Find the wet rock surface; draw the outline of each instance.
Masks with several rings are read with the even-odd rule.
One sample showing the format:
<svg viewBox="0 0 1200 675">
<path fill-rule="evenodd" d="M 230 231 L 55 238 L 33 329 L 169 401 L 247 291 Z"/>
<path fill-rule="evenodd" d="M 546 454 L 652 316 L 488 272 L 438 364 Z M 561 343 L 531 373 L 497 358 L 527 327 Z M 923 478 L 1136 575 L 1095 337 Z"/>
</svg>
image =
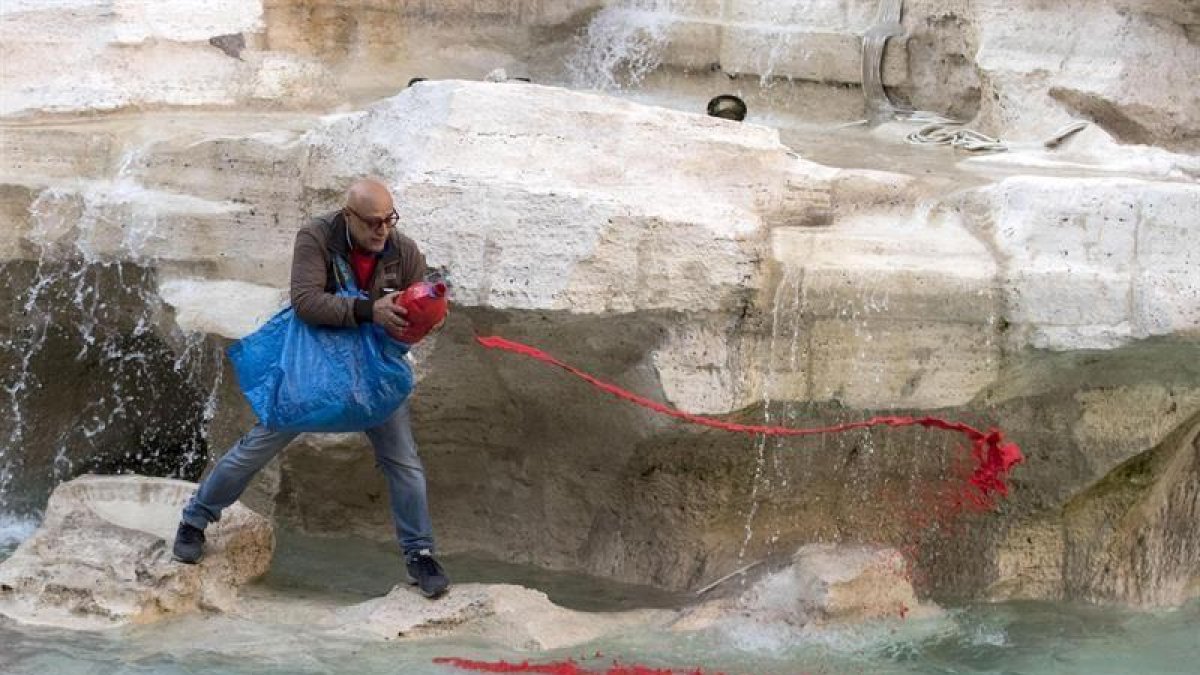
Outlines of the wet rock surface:
<svg viewBox="0 0 1200 675">
<path fill-rule="evenodd" d="M 432 602 L 406 586 L 399 586 L 383 597 L 337 611 L 335 621 L 345 631 L 366 633 L 387 639 L 432 638 L 448 635 L 471 636 L 520 650 L 546 650 L 574 646 L 622 632 L 662 624 L 671 612 L 649 610 L 595 613 L 573 611 L 552 604 L 544 593 L 519 586 L 499 584 L 462 584 L 453 586 L 442 598 Z"/>
<path fill-rule="evenodd" d="M 1061 509 L 1014 528 L 1001 550 L 1001 574 L 990 590 L 992 598 L 1075 598 L 1098 602 L 1114 602 L 1147 608 L 1179 606 L 1200 595 L 1200 551 L 1197 547 L 1199 501 L 1197 472 L 1200 468 L 1200 419 L 1194 416 L 1152 448 L 1114 468 L 1103 479 L 1073 498 Z"/>
<path fill-rule="evenodd" d="M 0 613 L 22 622 L 86 629 L 149 623 L 177 614 L 202 610 L 228 610 L 235 605 L 238 588 L 264 573 L 269 566 L 274 544 L 270 522 L 236 503 L 224 513 L 221 522 L 207 529 L 206 555 L 198 565 L 186 565 L 172 560 L 171 548 L 181 509 L 196 486 L 184 481 L 133 476 L 84 476 L 58 486 L 50 498 L 42 526 L 0 565 Z"/>
<path fill-rule="evenodd" d="M 733 620 L 767 624 L 784 624 L 795 627 L 815 626 L 932 615 L 939 610 L 934 605 L 919 603 L 911 581 L 908 565 L 900 551 L 881 547 L 826 544 L 811 544 L 802 547 L 786 562 L 749 576 L 752 581 L 742 579 L 729 581 L 730 588 L 714 591 L 714 595 L 726 595 L 686 609 L 672 625 L 674 630 L 685 631 L 700 630 Z"/>
</svg>

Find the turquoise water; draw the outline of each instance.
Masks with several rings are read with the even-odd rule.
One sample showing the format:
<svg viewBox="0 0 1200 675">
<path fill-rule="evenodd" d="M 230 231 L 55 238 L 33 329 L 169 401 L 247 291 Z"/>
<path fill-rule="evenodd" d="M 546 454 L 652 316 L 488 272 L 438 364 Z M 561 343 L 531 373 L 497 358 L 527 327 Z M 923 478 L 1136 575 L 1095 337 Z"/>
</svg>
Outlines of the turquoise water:
<svg viewBox="0 0 1200 675">
<path fill-rule="evenodd" d="M 263 625 L 228 616 L 190 616 L 149 626 L 94 633 L 23 627 L 0 621 L 0 672 L 8 674 L 59 674 L 208 673 L 237 675 L 279 673 L 462 673 L 431 662 L 436 656 L 544 661 L 602 655 L 587 662 L 601 669 L 615 659 L 660 667 L 701 668 L 706 672 L 775 675 L 807 673 L 1196 673 L 1200 664 L 1200 603 L 1174 611 L 1150 613 L 1059 603 L 1008 603 L 952 608 L 939 618 L 888 621 L 839 630 L 815 630 L 756 623 L 730 623 L 704 633 L 686 635 L 644 631 L 570 649 L 543 653 L 520 653 L 467 639 L 383 642 L 342 636 L 295 626 Z M 273 569 L 261 583 L 261 589 L 304 597 L 322 596 L 350 604 L 386 592 L 399 574 L 398 561 L 387 547 L 364 542 L 283 536 Z M 544 590 L 559 603 L 581 609 L 612 609 L 679 604 L 680 596 L 467 556 L 450 556 L 446 562 L 459 581 L 518 582 Z"/>
</svg>

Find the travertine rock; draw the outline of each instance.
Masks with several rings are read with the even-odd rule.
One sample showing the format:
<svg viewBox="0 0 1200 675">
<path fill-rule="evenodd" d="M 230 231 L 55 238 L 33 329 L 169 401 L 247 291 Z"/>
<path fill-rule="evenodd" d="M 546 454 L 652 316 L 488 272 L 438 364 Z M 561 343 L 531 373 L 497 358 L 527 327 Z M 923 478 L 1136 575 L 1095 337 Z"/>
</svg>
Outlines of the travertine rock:
<svg viewBox="0 0 1200 675">
<path fill-rule="evenodd" d="M 109 160 L 66 164 L 41 161 L 30 146 L 54 135 L 28 128 L 9 142 L 34 170 L 12 172 L 9 209 L 20 214 L 10 248 L 18 259 L 72 249 L 95 261 L 132 260 L 157 269 L 155 292 L 175 310 L 170 325 L 234 339 L 274 311 L 284 294 L 293 234 L 305 215 L 335 207 L 347 180 L 363 173 L 382 175 L 395 189 L 406 232 L 420 242 L 431 264 L 449 267 L 455 307 L 444 333 L 428 345 L 413 411 L 444 539 L 509 557 L 512 543 L 548 531 L 537 562 L 674 587 L 702 584 L 734 567 L 755 468 L 752 438 L 678 435 L 659 418 L 602 398 L 539 367 L 474 348 L 471 336 L 491 331 L 533 343 L 624 385 L 693 412 L 727 414 L 771 401 L 772 422 L 856 418 L 884 409 L 972 408 L 982 394 L 1011 412 L 1027 404 L 1064 420 L 1061 428 L 1017 414 L 996 420 L 1014 437 L 1036 438 L 1051 464 L 1034 470 L 1032 500 L 1057 505 L 1154 441 L 1135 435 L 1088 455 L 1075 447 L 1117 432 L 1095 424 L 1098 385 L 1068 369 L 1069 387 L 1047 389 L 1019 376 L 1013 359 L 1031 346 L 1069 355 L 1084 348 L 1118 349 L 1148 338 L 1171 338 L 1162 354 L 1186 354 L 1196 329 L 1195 244 L 1188 223 L 1200 206 L 1194 184 L 1121 178 L 1020 176 L 975 180 L 948 193 L 945 181 L 893 171 L 832 169 L 797 158 L 767 129 L 538 85 L 450 81 L 423 83 L 363 111 L 311 121 L 250 118 L 213 136 L 193 117 L 178 134 L 147 127 L 137 153 L 121 153 L 120 126 L 62 131 Z M 278 490 L 278 514 L 317 532 L 351 526 L 362 535 L 392 537 L 382 487 L 363 439 L 351 435 L 336 441 L 304 440 L 284 456 L 257 504 Z M 898 529 L 874 503 L 831 514 L 818 501 L 795 507 L 811 514 L 798 524 L 784 506 L 792 496 L 781 493 L 760 511 L 755 531 L 783 527 L 792 546 L 831 528 L 853 530 L 881 542 Z M 882 456 L 863 480 L 912 485 L 939 478 L 948 449 L 941 435 L 873 436 Z M 812 460 L 814 450 L 786 454 L 773 465 L 807 499 L 846 489 L 836 466 Z M 858 437 L 832 439 L 819 456 L 854 454 Z M 1182 415 L 1191 398 L 1147 399 L 1139 418 L 1177 401 Z M 1134 368 L 1103 387 L 1149 385 Z M 81 184 L 63 180 L 75 170 L 95 173 Z"/>
<path fill-rule="evenodd" d="M 1072 118 L 1091 120 L 1121 142 L 1195 149 L 1200 133 L 1200 94 L 1194 84 L 1200 77 L 1200 45 L 1195 38 L 1195 27 L 1200 20 L 1197 11 L 1173 0 L 1045 3 L 1037 1 L 991 0 L 973 3 L 972 22 L 978 34 L 978 51 L 971 55 L 983 78 L 980 120 L 989 131 L 1017 140 L 1039 140 Z"/>
<path fill-rule="evenodd" d="M 738 605 L 746 611 L 795 617 L 818 621 L 849 621 L 902 615 L 917 606 L 906 562 L 898 551 L 876 547 L 857 547 L 826 544 L 811 544 L 800 548 L 794 555 L 789 569 L 767 576 L 739 598 Z"/>
<path fill-rule="evenodd" d="M 1015 528 L 1000 548 L 1000 575 L 989 591 L 993 598 L 1069 598 L 1100 602 L 1116 602 L 1145 608 L 1178 606 L 1200 595 L 1200 477 L 1200 415 L 1194 415 L 1156 447 L 1119 465 L 1086 491 L 1070 500 L 1060 513 L 1043 515 L 1037 522 Z"/>
<path fill-rule="evenodd" d="M 677 630 L 699 630 L 732 618 L 746 619 L 761 623 L 777 623 L 799 626 L 813 624 L 848 623 L 887 618 L 905 618 L 915 611 L 926 615 L 937 610 L 933 605 L 919 605 L 910 579 L 907 563 L 898 551 L 881 547 L 822 544 L 808 544 L 796 551 L 788 565 L 780 570 L 767 573 L 738 594 L 701 604 L 688 609 L 672 626 Z"/>
<path fill-rule="evenodd" d="M 172 560 L 171 548 L 180 511 L 196 485 L 183 481 L 133 476 L 88 476 L 59 485 L 51 496 L 41 528 L 0 565 L 0 613 L 19 621 L 82 629 L 92 629 L 153 622 L 173 614 L 204 609 L 227 610 L 233 607 L 238 587 L 267 571 L 275 543 L 268 520 L 236 504 L 224 513 L 221 522 L 207 529 L 206 555 L 198 565 L 186 565 Z"/>
<path fill-rule="evenodd" d="M 992 246 L 1001 269 L 998 281 L 1008 300 L 1006 320 L 1018 328 L 1031 346 L 1058 350 L 1112 347 L 1136 339 L 1167 334 L 1200 334 L 1200 242 L 1195 235 L 1195 214 L 1200 212 L 1200 185 L 1111 179 L 1012 177 L 965 197 L 964 210 L 977 215 L 967 223 Z"/>
<path fill-rule="evenodd" d="M 397 586 L 386 596 L 338 611 L 335 622 L 347 631 L 369 633 L 388 639 L 420 638 L 453 635 L 457 637 L 474 636 L 515 649 L 540 650 L 566 648 L 619 632 L 662 623 L 671 613 L 663 611 L 643 610 L 623 612 L 592 613 L 569 610 L 552 604 L 544 593 L 513 585 L 493 584 L 458 584 L 435 602 L 429 601 L 407 586 Z"/>
<path fill-rule="evenodd" d="M 584 315 L 682 308 L 698 311 L 727 307 L 738 293 L 755 285 L 759 272 L 753 264 L 762 240 L 762 216 L 777 211 L 800 213 L 808 199 L 790 179 L 794 173 L 818 184 L 831 172 L 789 156 L 774 130 L 651 108 L 606 97 L 535 85 L 455 82 L 413 88 L 363 112 L 331 120 L 306 136 L 311 164 L 309 180 L 334 188 L 351 176 L 369 172 L 394 177 L 407 233 L 422 242 L 432 262 L 452 269 L 457 303 L 515 310 L 555 309 Z"/>
<path fill-rule="evenodd" d="M 7 4 L 0 18 L 0 37 L 9 48 L 0 86 L 6 94 L 0 107 L 0 116 L 38 113 L 107 110 L 136 106 L 172 105 L 187 106 L 224 106 L 266 98 L 292 106 L 309 104 L 327 95 L 330 73 L 320 62 L 295 54 L 253 51 L 231 54 L 210 43 L 211 38 L 257 31 L 261 26 L 262 8 L 260 1 L 223 0 L 201 6 L 186 2 L 145 2 L 130 0 L 101 4 L 82 2 L 57 3 L 38 0 L 24 0 Z"/>
</svg>

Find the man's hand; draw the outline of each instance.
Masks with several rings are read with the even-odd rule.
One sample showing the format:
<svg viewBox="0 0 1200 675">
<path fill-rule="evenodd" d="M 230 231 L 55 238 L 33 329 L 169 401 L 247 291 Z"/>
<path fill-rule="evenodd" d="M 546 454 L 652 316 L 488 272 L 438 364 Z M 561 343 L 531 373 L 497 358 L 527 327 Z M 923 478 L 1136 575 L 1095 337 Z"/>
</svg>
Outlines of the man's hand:
<svg viewBox="0 0 1200 675">
<path fill-rule="evenodd" d="M 407 310 L 401 306 L 396 305 L 394 301 L 400 291 L 395 291 L 385 295 L 373 303 L 373 322 L 385 328 L 391 328 L 397 330 L 402 330 L 408 326 L 408 322 L 405 317 Z"/>
</svg>

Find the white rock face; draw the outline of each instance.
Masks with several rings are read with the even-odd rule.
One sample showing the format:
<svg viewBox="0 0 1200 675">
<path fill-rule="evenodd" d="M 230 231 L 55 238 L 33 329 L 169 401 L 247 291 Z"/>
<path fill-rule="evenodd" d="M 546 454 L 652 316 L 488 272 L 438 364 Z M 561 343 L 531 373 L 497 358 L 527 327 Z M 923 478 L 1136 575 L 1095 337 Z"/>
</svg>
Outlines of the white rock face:
<svg viewBox="0 0 1200 675">
<path fill-rule="evenodd" d="M 669 2 L 658 4 L 663 35 L 662 61 L 671 66 L 702 68 L 717 62 L 725 72 L 763 77 L 860 84 L 862 80 L 860 61 L 862 36 L 874 25 L 878 2 L 871 0 L 820 0 L 816 2 L 765 2 L 761 0 L 736 0 L 732 2 Z M 885 60 L 884 82 L 898 85 L 906 79 L 907 62 L 902 40 L 894 40 Z M 629 25 L 655 25 L 642 7 L 623 9 L 620 3 L 612 3 L 608 22 L 623 20 Z"/>
<path fill-rule="evenodd" d="M 1039 140 L 1073 117 L 1096 120 L 1111 134 L 1127 143 L 1154 143 L 1156 138 L 1175 142 L 1195 137 L 1200 127 L 1200 93 L 1194 83 L 1200 80 L 1200 46 L 1190 32 L 1200 20 L 1200 11 L 1192 4 L 1161 0 L 1152 2 L 1044 3 L 1034 0 L 1018 2 L 993 0 L 973 3 L 973 21 L 978 31 L 978 50 L 974 57 L 985 80 L 981 119 L 990 129 L 1019 140 Z"/>
<path fill-rule="evenodd" d="M 968 402 L 996 376 L 1002 348 L 1029 346 L 1057 349 L 1114 347 L 1135 339 L 1197 330 L 1196 242 L 1188 225 L 1200 211 L 1194 184 L 1123 179 L 1016 177 L 946 197 L 899 173 L 826 169 L 791 156 L 774 130 L 652 108 L 595 95 L 524 84 L 433 82 L 420 84 L 363 112 L 326 118 L 306 135 L 279 132 L 153 144 L 128 159 L 120 177 L 45 190 L 33 200 L 27 241 L 40 249 L 69 242 L 88 258 L 144 260 L 178 271 L 160 287 L 185 326 L 232 337 L 244 334 L 273 309 L 286 278 L 294 231 L 308 212 L 298 204 L 304 187 L 337 193 L 353 176 L 378 173 L 394 185 L 407 232 L 421 243 L 431 263 L 449 268 L 457 304 L 507 310 L 563 310 L 583 316 L 678 310 L 694 318 L 670 330 L 651 356 L 669 401 L 691 412 L 722 413 L 762 400 L 838 401 L 862 407 L 934 407 Z M 754 294 L 770 321 L 769 333 L 748 344 L 731 343 L 730 309 Z M 1020 328 L 1002 341 L 996 334 L 1001 323 Z M 214 301 L 220 293 L 238 297 L 236 305 Z"/>
<path fill-rule="evenodd" d="M 192 278 L 164 280 L 159 287 L 159 293 L 163 300 L 175 309 L 175 321 L 183 331 L 213 334 L 232 339 L 239 339 L 253 332 L 287 304 L 287 292 L 281 289 L 233 281 L 213 281 Z M 236 297 L 237 303 L 229 302 Z"/>
<path fill-rule="evenodd" d="M 653 109 L 600 96 L 523 84 L 482 84 L 461 82 L 418 86 L 364 112 L 331 121 L 309 135 L 314 175 L 337 184 L 362 172 L 392 176 L 409 234 L 422 242 L 431 263 L 450 267 L 459 303 L 509 309 L 562 309 L 578 313 L 613 313 L 686 307 L 697 311 L 722 307 L 732 292 L 754 282 L 753 257 L 761 239 L 762 214 L 787 196 L 786 173 L 794 164 L 773 130 Z"/>
<path fill-rule="evenodd" d="M 266 572 L 275 544 L 268 520 L 236 504 L 224 513 L 221 522 L 207 529 L 206 555 L 198 565 L 186 565 L 172 560 L 171 548 L 182 507 L 195 489 L 195 484 L 181 481 L 133 476 L 85 476 L 57 486 L 50 499 L 41 528 L 0 565 L 0 613 L 18 621 L 79 629 L 94 629 L 153 622 L 174 614 L 205 609 L 228 610 L 234 606 L 238 587 Z"/>
<path fill-rule="evenodd" d="M 152 39 L 160 39 L 186 41 L 205 40 L 214 36 L 253 30 L 261 26 L 262 3 L 253 1 L 221 0 L 196 6 L 186 0 L 166 0 L 161 2 L 147 3 L 140 0 L 115 0 L 111 3 L 117 40 L 122 43 L 137 43 Z"/>
<path fill-rule="evenodd" d="M 0 114 L 100 110 L 131 106 L 334 105 L 347 100 L 369 100 L 398 89 L 411 76 L 478 79 L 497 67 L 536 75 L 537 81 L 612 88 L 623 84 L 622 70 L 640 72 L 653 94 L 698 111 L 727 75 L 741 76 L 737 90 L 751 102 L 751 114 L 777 115 L 801 122 L 830 116 L 830 105 L 842 116 L 861 115 L 861 94 L 844 95 L 848 85 L 860 85 L 863 36 L 877 23 L 881 2 L 874 0 L 807 0 L 803 2 L 575 0 L 571 2 L 488 4 L 466 2 L 375 4 L 344 1 L 324 3 L 320 11 L 295 3 L 223 0 L 214 3 L 65 0 L 23 0 L 7 3 L 0 17 L 0 36 L 10 48 L 1 84 L 7 93 Z M 1200 50 L 1194 37 L 1198 10 L 1182 1 L 1064 3 L 946 0 L 898 0 L 906 33 L 889 40 L 882 66 L 883 82 L 901 87 L 927 109 L 943 113 L 967 109 L 987 131 L 1013 141 L 1039 141 L 1071 119 L 1093 120 L 1118 141 L 1195 148 L 1200 102 L 1191 84 L 1200 77 Z M 573 21 L 593 13 L 581 41 Z"/>
<path fill-rule="evenodd" d="M 1196 333 L 1200 328 L 1200 239 L 1195 236 L 1196 217 L 1200 212 L 1200 185 L 1111 179 L 1065 179 L 1024 177 L 1007 179 L 978 193 L 989 216 L 975 222 L 992 242 L 1003 270 L 1002 279 L 1010 305 L 1008 320 L 1029 328 L 1029 343 L 1039 348 L 1062 349 L 1106 348 L 1149 336 Z"/>
<path fill-rule="evenodd" d="M 114 2 L 25 0 L 6 4 L 0 15 L 0 40 L 10 47 L 0 79 L 0 87 L 6 94 L 0 101 L 0 117 L 44 111 L 64 112 L 113 109 L 138 105 L 229 105 L 258 98 L 307 103 L 324 94 L 329 85 L 329 71 L 318 62 L 300 55 L 250 51 L 242 55 L 230 55 L 208 42 L 212 38 L 256 31 L 262 28 L 263 9 L 261 2 L 230 0 L 199 4 L 178 0 L 159 2 L 121 0 Z"/>
<path fill-rule="evenodd" d="M 452 634 L 458 637 L 473 636 L 514 649 L 541 650 L 565 648 L 592 641 L 614 633 L 661 623 L 671 613 L 649 610 L 611 613 L 590 613 L 569 610 L 552 604 L 544 593 L 513 585 L 491 584 L 459 584 L 451 587 L 447 594 L 433 603 L 406 586 L 397 586 L 387 596 L 340 610 L 335 621 L 349 632 L 366 632 L 386 639 L 435 637 Z"/>
<path fill-rule="evenodd" d="M 765 348 L 767 368 L 760 369 L 761 387 L 774 400 L 839 400 L 862 407 L 931 407 L 966 402 L 995 377 L 1000 347 L 991 330 L 998 311 L 998 294 L 993 281 L 998 267 L 985 242 L 973 235 L 961 215 L 940 205 L 928 205 L 899 216 L 894 210 L 871 209 L 838 217 L 826 228 L 777 228 L 772 231 L 772 256 L 783 271 L 772 302 L 773 330 Z"/>
<path fill-rule="evenodd" d="M 957 116 L 1011 142 L 1039 142 L 1073 118 L 1094 121 L 1118 141 L 1195 148 L 1200 106 L 1193 84 L 1200 76 L 1200 49 L 1194 36 L 1200 18 L 1193 4 L 1172 0 L 1045 3 L 1035 0 L 970 2 L 966 0 L 815 0 L 773 2 L 734 0 L 727 2 L 611 2 L 591 20 L 583 52 L 585 63 L 575 65 L 576 84 L 611 87 L 620 83 L 620 66 L 631 65 L 656 93 L 695 97 L 725 84 L 710 72 L 759 77 L 761 86 L 788 89 L 784 95 L 739 84 L 739 93 L 750 100 L 751 114 L 788 116 L 801 106 L 800 124 L 829 114 L 815 99 L 836 99 L 837 90 L 815 83 L 862 83 L 862 38 L 878 21 L 883 6 L 898 8 L 905 33 L 889 40 L 882 64 L 882 79 L 925 110 Z M 861 106 L 842 104 L 841 115 L 861 115 Z M 654 79 L 654 67 L 673 68 L 672 76 Z"/>
</svg>

